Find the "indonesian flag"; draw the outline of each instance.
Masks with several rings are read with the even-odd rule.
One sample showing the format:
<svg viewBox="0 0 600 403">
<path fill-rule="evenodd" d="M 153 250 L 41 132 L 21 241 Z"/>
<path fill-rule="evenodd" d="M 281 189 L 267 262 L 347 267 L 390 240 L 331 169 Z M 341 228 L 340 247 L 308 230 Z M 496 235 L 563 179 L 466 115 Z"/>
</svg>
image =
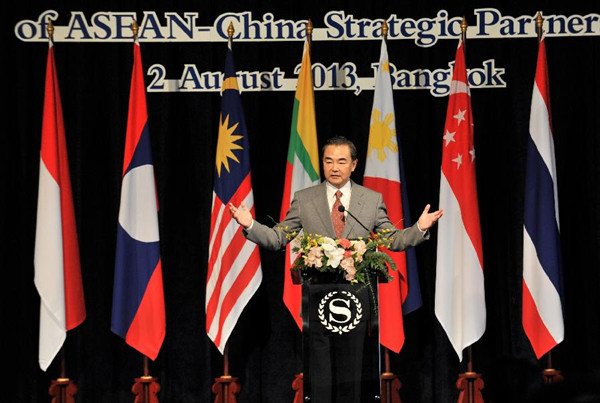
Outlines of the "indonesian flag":
<svg viewBox="0 0 600 403">
<path fill-rule="evenodd" d="M 320 181 L 314 95 L 309 44 L 305 42 L 303 55 L 294 102 L 290 138 L 287 159 L 284 191 L 281 209 L 280 220 L 284 219 L 290 207 L 293 196 L 296 191 L 318 184 Z M 287 245 L 286 251 L 284 290 L 283 299 L 286 306 L 292 315 L 298 327 L 302 330 L 302 320 L 300 315 L 301 299 L 301 285 L 293 284 L 290 270 L 297 255 L 292 250 L 297 239 Z"/>
<path fill-rule="evenodd" d="M 440 219 L 438 232 L 435 307 L 436 315 L 461 361 L 463 349 L 478 340 L 485 331 L 486 315 L 481 234 L 477 196 L 475 166 L 475 154 L 473 136 L 473 123 L 464 53 L 464 45 L 461 40 L 457 49 L 443 138 L 443 151 L 441 172 L 439 205 L 445 209 L 444 221 Z"/>
<path fill-rule="evenodd" d="M 403 200 L 402 196 L 400 166 L 400 147 L 396 133 L 393 94 L 386 43 L 382 40 L 380 57 L 376 77 L 373 106 L 372 110 L 366 164 L 363 185 L 381 193 L 391 221 L 400 229 L 404 228 Z M 403 316 L 403 304 L 409 293 L 409 288 L 406 252 L 388 252 L 397 266 L 397 274 L 390 270 L 390 275 L 396 278 L 391 282 L 379 285 L 380 329 L 380 341 L 383 346 L 397 353 L 401 350 L 404 341 Z M 414 281 L 414 287 L 419 288 L 418 277 L 415 270 Z"/>
<path fill-rule="evenodd" d="M 558 199 L 556 181 L 556 170 L 550 108 L 550 97 L 546 58 L 545 43 L 543 39 L 539 45 L 537 65 L 532 98 L 527 151 L 527 160 L 525 186 L 523 265 L 523 327 L 538 358 L 562 341 L 564 337 L 562 302 L 563 295 L 562 286 L 562 267 L 560 245 Z"/>
<path fill-rule="evenodd" d="M 41 145 L 37 220 L 34 257 L 35 274 L 34 281 L 41 300 L 39 338 L 39 364 L 42 370 L 46 370 L 64 343 L 67 331 L 73 329 L 83 322 L 86 316 L 84 297 L 80 266 L 78 242 L 70 178 L 61 100 L 55 64 L 53 45 L 50 41 L 47 62 Z"/>
</svg>

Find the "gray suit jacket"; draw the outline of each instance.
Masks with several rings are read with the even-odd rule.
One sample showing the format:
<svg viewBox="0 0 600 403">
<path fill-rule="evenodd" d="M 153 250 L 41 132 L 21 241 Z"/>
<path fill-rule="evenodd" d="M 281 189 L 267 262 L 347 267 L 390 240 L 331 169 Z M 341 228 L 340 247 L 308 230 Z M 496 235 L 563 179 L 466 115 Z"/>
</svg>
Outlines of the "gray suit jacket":
<svg viewBox="0 0 600 403">
<path fill-rule="evenodd" d="M 299 232 L 302 228 L 306 234 L 315 234 L 335 238 L 334 230 L 326 194 L 326 184 L 324 183 L 296 192 L 285 219 L 272 228 L 255 221 L 252 227 L 249 231 L 244 230 L 244 235 L 253 242 L 265 248 L 272 250 L 281 250 L 291 241 L 285 234 Z M 370 231 L 379 232 L 384 229 L 393 230 L 385 236 L 393 239 L 390 250 L 399 251 L 418 244 L 429 238 L 429 233 L 423 234 L 416 225 L 402 230 L 395 227 L 387 215 L 387 210 L 380 193 L 368 189 L 353 182 L 350 206 L 346 207 L 360 222 L 356 221 L 352 216 L 347 215 L 345 227 L 342 237 L 352 239 L 360 237 L 369 237 Z M 367 227 L 369 231 L 363 227 L 360 223 Z"/>
</svg>

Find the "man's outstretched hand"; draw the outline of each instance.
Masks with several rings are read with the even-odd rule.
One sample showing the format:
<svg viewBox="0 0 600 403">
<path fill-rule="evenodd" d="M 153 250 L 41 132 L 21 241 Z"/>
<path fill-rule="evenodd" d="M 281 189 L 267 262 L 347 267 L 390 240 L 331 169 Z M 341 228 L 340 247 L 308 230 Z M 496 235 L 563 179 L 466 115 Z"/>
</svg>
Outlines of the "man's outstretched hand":
<svg viewBox="0 0 600 403">
<path fill-rule="evenodd" d="M 247 208 L 244 202 L 242 202 L 240 208 L 236 208 L 231 202 L 228 205 L 231 216 L 236 220 L 236 222 L 244 228 L 248 228 L 253 222 L 253 218 L 250 212 Z"/>
<path fill-rule="evenodd" d="M 427 230 L 433 226 L 443 215 L 443 210 L 441 209 L 431 213 L 429 213 L 430 208 L 430 204 L 427 204 L 418 220 L 418 227 L 423 231 Z"/>
</svg>

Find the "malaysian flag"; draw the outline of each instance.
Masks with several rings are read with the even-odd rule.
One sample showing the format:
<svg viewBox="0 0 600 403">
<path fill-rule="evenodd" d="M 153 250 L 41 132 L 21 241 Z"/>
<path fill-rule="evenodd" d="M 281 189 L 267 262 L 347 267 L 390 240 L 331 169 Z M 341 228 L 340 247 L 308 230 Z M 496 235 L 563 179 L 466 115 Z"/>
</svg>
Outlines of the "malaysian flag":
<svg viewBox="0 0 600 403">
<path fill-rule="evenodd" d="M 550 97 L 545 45 L 545 41 L 541 40 L 539 46 L 536 72 L 531 105 L 525 184 L 524 233 L 523 256 L 523 293 L 522 320 L 524 329 L 538 358 L 562 341 L 564 336 L 562 301 L 563 297 L 559 226 L 559 218 L 554 147 L 551 118 Z"/>
<path fill-rule="evenodd" d="M 251 178 L 248 135 L 240 97 L 230 40 L 227 50 L 222 88 L 222 99 L 216 155 L 210 234 L 209 255 L 205 302 L 207 334 L 222 354 L 228 339 L 242 311 L 261 283 L 262 273 L 258 246 L 244 238 L 241 227 L 232 218 L 227 206 L 230 202 L 238 208 L 243 201 L 250 211 L 254 212 L 254 203 Z"/>
</svg>

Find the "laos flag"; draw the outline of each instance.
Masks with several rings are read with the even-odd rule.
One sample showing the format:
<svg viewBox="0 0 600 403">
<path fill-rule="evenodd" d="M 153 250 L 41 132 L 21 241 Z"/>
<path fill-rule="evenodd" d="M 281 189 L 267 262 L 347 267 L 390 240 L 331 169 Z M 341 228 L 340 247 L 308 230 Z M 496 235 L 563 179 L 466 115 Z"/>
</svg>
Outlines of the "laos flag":
<svg viewBox="0 0 600 403">
<path fill-rule="evenodd" d="M 125 339 L 126 343 L 153 360 L 157 357 L 165 336 L 166 326 L 163 285 L 159 241 L 157 206 L 157 198 L 148 125 L 146 99 L 140 48 L 137 39 L 134 45 L 134 56 L 125 147 L 117 239 L 111 329 L 115 333 Z"/>
</svg>

